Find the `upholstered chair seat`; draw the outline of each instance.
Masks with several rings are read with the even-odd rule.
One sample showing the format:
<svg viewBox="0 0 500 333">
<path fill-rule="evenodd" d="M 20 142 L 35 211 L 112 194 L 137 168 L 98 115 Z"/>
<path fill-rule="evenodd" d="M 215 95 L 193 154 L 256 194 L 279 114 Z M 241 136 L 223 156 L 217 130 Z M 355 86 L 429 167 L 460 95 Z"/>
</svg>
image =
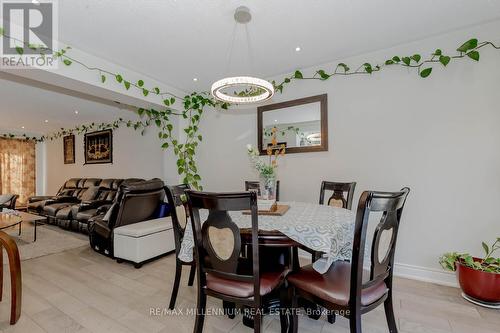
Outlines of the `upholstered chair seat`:
<svg viewBox="0 0 500 333">
<path fill-rule="evenodd" d="M 207 276 L 207 289 L 223 294 L 234 297 L 245 298 L 249 298 L 254 296 L 254 287 L 253 282 L 244 282 L 227 279 L 208 273 Z M 274 272 L 262 272 L 260 279 L 260 296 L 265 296 L 274 290 L 284 281 L 286 274 L 285 270 Z"/>
<path fill-rule="evenodd" d="M 347 306 L 349 301 L 350 293 L 350 286 L 351 264 L 348 262 L 339 261 L 334 263 L 327 273 L 321 274 L 314 270 L 311 264 L 299 269 L 299 271 L 288 276 L 288 281 L 302 290 L 322 299 L 332 303 Z M 362 290 L 361 295 L 361 304 L 366 306 L 382 298 L 388 289 L 383 280 L 368 288 Z M 366 281 L 369 276 L 369 271 L 365 271 L 363 276 Z"/>
</svg>

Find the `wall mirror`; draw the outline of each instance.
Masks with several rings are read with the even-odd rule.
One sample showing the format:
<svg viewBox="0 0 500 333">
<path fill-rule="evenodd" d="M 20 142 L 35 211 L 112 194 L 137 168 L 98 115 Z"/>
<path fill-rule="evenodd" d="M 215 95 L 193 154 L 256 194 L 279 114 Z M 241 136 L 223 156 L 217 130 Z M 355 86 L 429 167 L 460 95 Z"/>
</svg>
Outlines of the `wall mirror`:
<svg viewBox="0 0 500 333">
<path fill-rule="evenodd" d="M 258 143 L 260 154 L 265 155 L 268 148 L 274 149 L 285 145 L 286 149 L 286 153 L 294 153 L 328 151 L 327 94 L 324 94 L 295 100 L 258 107 Z M 276 146 L 272 143 L 273 133 L 276 135 Z"/>
</svg>

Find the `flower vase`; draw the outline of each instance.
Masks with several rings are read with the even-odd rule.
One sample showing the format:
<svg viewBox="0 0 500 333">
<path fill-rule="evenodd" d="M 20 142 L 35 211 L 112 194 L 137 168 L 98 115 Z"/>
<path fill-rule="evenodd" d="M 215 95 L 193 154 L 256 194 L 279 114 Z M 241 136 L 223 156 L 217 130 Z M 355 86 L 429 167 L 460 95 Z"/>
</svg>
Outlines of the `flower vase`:
<svg viewBox="0 0 500 333">
<path fill-rule="evenodd" d="M 270 177 L 269 176 L 265 177 L 261 176 L 259 182 L 260 188 L 260 192 L 259 199 L 264 200 L 266 200 L 274 202 L 276 201 L 276 179 L 274 176 Z"/>
</svg>

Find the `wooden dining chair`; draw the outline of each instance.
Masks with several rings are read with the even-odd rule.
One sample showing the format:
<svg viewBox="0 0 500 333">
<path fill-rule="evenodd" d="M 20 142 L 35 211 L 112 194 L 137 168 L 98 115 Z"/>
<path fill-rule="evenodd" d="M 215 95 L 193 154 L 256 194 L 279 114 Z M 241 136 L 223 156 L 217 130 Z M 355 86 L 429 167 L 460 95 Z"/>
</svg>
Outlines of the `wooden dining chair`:
<svg viewBox="0 0 500 333">
<path fill-rule="evenodd" d="M 394 315 L 392 299 L 392 288 L 394 257 L 399 226 L 404 205 L 410 188 L 404 188 L 398 192 L 382 192 L 364 191 L 359 201 L 356 218 L 353 245 L 352 263 L 341 261 L 335 262 L 330 268 L 328 272 L 323 275 L 315 271 L 311 265 L 300 268 L 297 272 L 290 274 L 287 279 L 292 288 L 292 307 L 297 310 L 299 297 L 304 298 L 332 311 L 339 311 L 339 314 L 349 318 L 350 332 L 355 333 L 361 333 L 361 315 L 373 310 L 383 303 L 390 333 L 398 333 Z M 371 261 L 369 271 L 364 271 L 364 255 L 367 231 L 370 215 L 374 213 L 382 213 L 381 219 L 375 229 L 371 246 Z M 298 332 L 298 317 L 297 312 L 293 310 L 292 332 Z M 381 239 L 384 234 L 390 239 L 387 248 L 381 247 Z"/>
<path fill-rule="evenodd" d="M 356 182 L 345 183 L 325 181 L 322 181 L 320 192 L 319 200 L 319 204 L 322 205 L 324 204 L 325 191 L 332 191 L 332 194 L 328 200 L 327 205 L 348 209 L 351 210 L 352 204 Z"/>
<path fill-rule="evenodd" d="M 175 277 L 169 305 L 169 309 L 174 309 L 179 289 L 183 266 L 190 266 L 190 272 L 188 282 L 189 286 L 193 286 L 196 269 L 195 261 L 189 262 L 181 261 L 178 256 L 181 248 L 181 244 L 183 240 L 186 225 L 188 220 L 185 206 L 181 197 L 186 195 L 186 191 L 190 189 L 190 185 L 184 184 L 180 185 L 172 186 L 165 186 L 165 190 L 167 197 L 167 199 L 171 207 L 171 218 L 173 227 L 174 235 L 176 259 L 176 266 Z"/>
<path fill-rule="evenodd" d="M 245 191 L 256 191 L 260 196 L 260 185 L 259 181 L 245 181 Z M 276 201 L 279 201 L 280 186 L 280 182 L 278 179 L 276 182 Z"/>
<path fill-rule="evenodd" d="M 12 325 L 16 324 L 19 319 L 21 314 L 22 296 L 22 280 L 20 260 L 19 251 L 16 242 L 9 235 L 2 231 L 0 231 L 0 301 L 2 300 L 3 292 L 3 247 L 6 251 L 8 256 L 10 273 L 11 287 L 11 305 L 10 324 Z"/>
<path fill-rule="evenodd" d="M 273 271 L 261 272 L 259 262 L 258 217 L 257 212 L 257 197 L 255 192 L 227 193 L 212 193 L 188 191 L 188 200 L 195 244 L 195 255 L 198 272 L 197 276 L 198 284 L 197 311 L 194 332 L 201 333 L 203 329 L 207 296 L 211 296 L 233 304 L 249 307 L 254 319 L 254 332 L 262 332 L 262 308 L 265 297 L 280 289 L 284 285 L 286 269 L 277 269 Z M 251 257 L 247 262 L 240 256 L 242 242 L 239 227 L 234 223 L 229 214 L 230 211 L 242 211 L 251 210 Z M 202 223 L 199 209 L 208 209 L 208 219 Z M 287 331 L 287 319 L 283 313 L 281 317 L 282 331 Z"/>
</svg>

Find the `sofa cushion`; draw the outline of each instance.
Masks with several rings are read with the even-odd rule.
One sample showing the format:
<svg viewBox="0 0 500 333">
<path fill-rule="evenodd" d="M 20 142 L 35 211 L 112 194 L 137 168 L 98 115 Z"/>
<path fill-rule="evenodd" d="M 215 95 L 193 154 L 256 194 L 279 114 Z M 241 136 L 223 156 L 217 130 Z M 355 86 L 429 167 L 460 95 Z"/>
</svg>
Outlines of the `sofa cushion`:
<svg viewBox="0 0 500 333">
<path fill-rule="evenodd" d="M 83 201 L 90 201 L 95 200 L 96 197 L 99 191 L 99 187 L 97 186 L 90 186 L 92 187 L 88 187 L 80 196 L 80 199 Z"/>
<path fill-rule="evenodd" d="M 97 209 L 89 209 L 77 213 L 76 216 L 73 216 L 74 219 L 80 222 L 84 222 L 87 223 L 90 218 L 94 217 L 97 213 Z"/>
<path fill-rule="evenodd" d="M 142 237 L 170 229 L 172 229 L 172 222 L 171 217 L 166 217 L 162 218 L 154 219 L 146 221 L 130 224 L 113 229 L 115 235 L 121 235 L 135 238 Z"/>
<path fill-rule="evenodd" d="M 0 205 L 3 204 L 4 204 L 11 201 L 14 196 L 13 194 L 7 194 L 3 195 L 0 195 Z"/>
<path fill-rule="evenodd" d="M 99 186 L 102 187 L 100 188 L 111 189 L 115 180 L 116 179 L 103 179 L 100 183 Z"/>
<path fill-rule="evenodd" d="M 88 188 L 95 186 L 99 186 L 101 179 L 97 178 L 90 178 L 86 179 L 83 186 L 81 187 Z"/>
<path fill-rule="evenodd" d="M 43 209 L 46 215 L 55 217 L 58 211 L 63 208 L 68 207 L 69 207 L 73 204 L 71 203 L 52 203 L 54 204 L 45 205 Z"/>
<path fill-rule="evenodd" d="M 66 188 L 77 188 L 81 179 L 79 178 L 72 178 L 67 181 L 64 186 Z"/>
<path fill-rule="evenodd" d="M 72 206 L 67 206 L 57 211 L 56 216 L 57 219 L 65 220 L 69 220 L 71 217 L 72 210 Z"/>
</svg>

